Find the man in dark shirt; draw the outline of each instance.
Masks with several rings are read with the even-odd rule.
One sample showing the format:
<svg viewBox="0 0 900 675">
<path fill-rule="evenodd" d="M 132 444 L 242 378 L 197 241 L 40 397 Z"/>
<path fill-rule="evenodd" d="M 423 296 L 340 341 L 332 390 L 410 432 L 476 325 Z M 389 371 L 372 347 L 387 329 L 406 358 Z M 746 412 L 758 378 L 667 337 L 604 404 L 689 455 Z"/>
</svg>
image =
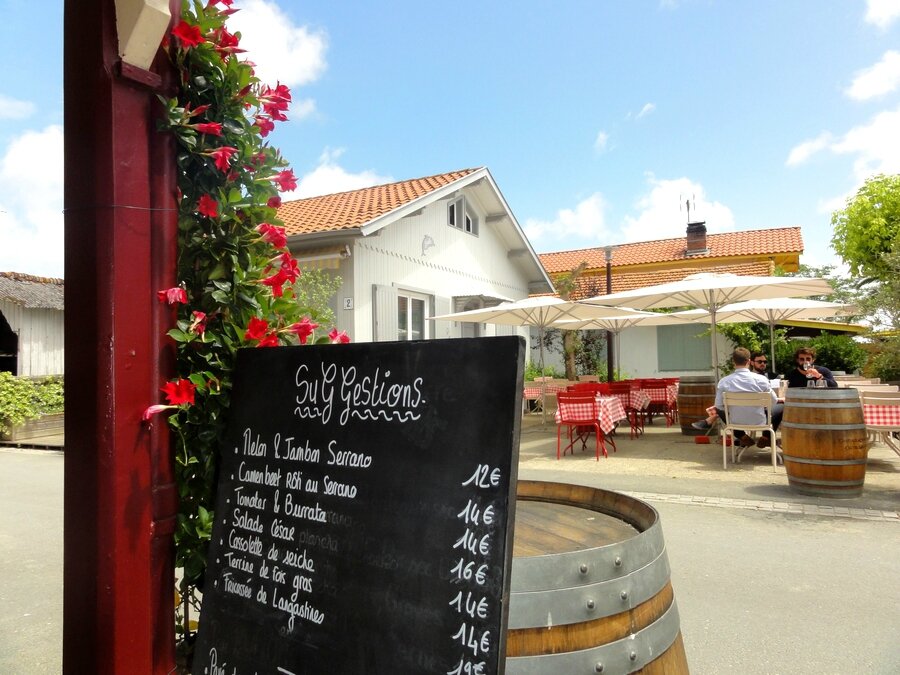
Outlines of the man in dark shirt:
<svg viewBox="0 0 900 675">
<path fill-rule="evenodd" d="M 817 352 L 813 348 L 802 347 L 795 352 L 795 362 L 797 367 L 787 374 L 788 387 L 807 387 L 809 381 L 824 381 L 827 388 L 837 388 L 838 385 L 830 370 L 822 366 L 813 366 Z"/>
<path fill-rule="evenodd" d="M 763 353 L 755 350 L 751 355 L 750 367 L 753 371 L 766 377 L 770 380 L 778 379 L 777 375 L 767 369 L 768 363 L 767 356 Z"/>
</svg>

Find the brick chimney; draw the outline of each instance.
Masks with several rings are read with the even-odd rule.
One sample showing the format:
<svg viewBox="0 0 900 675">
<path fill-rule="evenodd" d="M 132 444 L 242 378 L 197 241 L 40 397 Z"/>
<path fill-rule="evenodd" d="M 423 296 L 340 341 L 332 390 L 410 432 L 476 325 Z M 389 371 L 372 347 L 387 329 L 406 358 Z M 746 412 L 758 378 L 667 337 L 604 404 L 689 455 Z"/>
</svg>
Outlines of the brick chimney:
<svg viewBox="0 0 900 675">
<path fill-rule="evenodd" d="M 685 255 L 690 256 L 708 253 L 707 242 L 707 233 L 705 225 L 705 221 L 688 223 L 686 233 L 686 248 Z"/>
</svg>

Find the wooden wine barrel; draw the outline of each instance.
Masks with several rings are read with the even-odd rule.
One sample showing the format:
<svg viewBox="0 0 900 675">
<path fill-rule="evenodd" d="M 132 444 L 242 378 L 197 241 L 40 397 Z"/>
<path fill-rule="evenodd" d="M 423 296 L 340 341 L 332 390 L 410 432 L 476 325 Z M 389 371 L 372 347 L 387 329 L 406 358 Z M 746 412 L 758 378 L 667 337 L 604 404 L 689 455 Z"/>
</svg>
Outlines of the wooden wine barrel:
<svg viewBox="0 0 900 675">
<path fill-rule="evenodd" d="M 518 484 L 505 671 L 510 675 L 560 673 L 636 673 L 678 675 L 689 673 L 670 576 L 670 571 L 658 513 L 648 504 L 621 494 L 577 485 L 522 480 Z"/>
<path fill-rule="evenodd" d="M 784 411 L 781 427 L 784 464 L 790 487 L 797 492 L 810 495 L 834 497 L 856 497 L 862 493 L 868 452 L 868 441 L 858 392 L 854 389 L 819 389 L 791 388 L 786 390 Z"/>
<path fill-rule="evenodd" d="M 682 435 L 705 435 L 707 431 L 694 429 L 691 424 L 707 417 L 706 409 L 714 404 L 716 392 L 716 384 L 713 376 L 684 376 L 680 378 L 677 399 L 681 431 Z"/>
</svg>

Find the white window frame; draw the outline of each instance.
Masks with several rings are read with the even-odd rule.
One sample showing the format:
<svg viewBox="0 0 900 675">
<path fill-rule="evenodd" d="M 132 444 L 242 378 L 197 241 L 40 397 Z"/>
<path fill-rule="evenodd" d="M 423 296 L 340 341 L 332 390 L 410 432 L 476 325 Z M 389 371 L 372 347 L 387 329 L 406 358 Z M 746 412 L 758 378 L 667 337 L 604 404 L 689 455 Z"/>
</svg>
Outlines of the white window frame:
<svg viewBox="0 0 900 675">
<path fill-rule="evenodd" d="M 398 288 L 396 305 L 397 319 L 397 339 L 401 341 L 420 339 L 430 339 L 429 321 L 427 317 L 431 315 L 431 311 L 433 296 L 423 293 Z M 413 336 L 413 315 L 412 302 L 422 302 L 422 315 L 421 334 L 418 338 Z M 406 326 L 401 325 L 400 315 L 402 302 L 406 302 Z"/>
<path fill-rule="evenodd" d="M 448 203 L 447 220 L 449 226 L 477 237 L 479 232 L 480 218 L 478 213 L 469 200 L 463 195 L 453 200 Z"/>
</svg>

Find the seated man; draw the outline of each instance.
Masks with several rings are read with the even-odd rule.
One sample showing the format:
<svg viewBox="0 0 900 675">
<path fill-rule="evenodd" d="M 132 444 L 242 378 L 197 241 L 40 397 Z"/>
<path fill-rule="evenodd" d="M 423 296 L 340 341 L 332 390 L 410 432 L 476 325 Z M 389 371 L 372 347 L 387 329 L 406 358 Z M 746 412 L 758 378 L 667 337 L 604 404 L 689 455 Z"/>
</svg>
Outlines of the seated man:
<svg viewBox="0 0 900 675">
<path fill-rule="evenodd" d="M 719 381 L 716 392 L 715 407 L 718 415 L 723 421 L 728 422 L 724 411 L 723 396 L 724 392 L 769 393 L 772 399 L 771 422 L 773 429 L 778 430 L 783 413 L 783 404 L 777 404 L 777 396 L 770 388 L 768 378 L 749 369 L 750 353 L 746 348 L 738 347 L 733 351 L 732 360 L 735 367 L 733 372 Z M 747 423 L 752 425 L 765 424 L 765 414 L 762 408 L 743 407 L 733 411 L 733 424 Z M 736 430 L 734 435 L 743 448 L 754 444 L 753 440 L 742 431 Z M 759 448 L 770 447 L 768 432 L 763 432 L 756 444 Z"/>
<path fill-rule="evenodd" d="M 810 381 L 823 382 L 827 388 L 837 388 L 838 384 L 830 370 L 822 366 L 813 366 L 817 351 L 813 348 L 802 347 L 795 351 L 794 359 L 796 368 L 787 373 L 788 387 L 806 387 Z"/>
<path fill-rule="evenodd" d="M 779 379 L 779 376 L 775 373 L 768 370 L 768 357 L 763 352 L 755 351 L 751 353 L 750 367 L 753 371 L 764 376 L 769 380 Z"/>
<path fill-rule="evenodd" d="M 764 376 L 770 381 L 778 379 L 778 375 L 767 370 L 768 358 L 763 352 L 757 351 L 753 351 L 751 355 L 749 366 L 752 371 Z M 692 423 L 691 426 L 696 429 L 701 430 L 711 429 L 717 418 L 717 414 L 715 406 L 706 409 L 707 418 Z"/>
</svg>

